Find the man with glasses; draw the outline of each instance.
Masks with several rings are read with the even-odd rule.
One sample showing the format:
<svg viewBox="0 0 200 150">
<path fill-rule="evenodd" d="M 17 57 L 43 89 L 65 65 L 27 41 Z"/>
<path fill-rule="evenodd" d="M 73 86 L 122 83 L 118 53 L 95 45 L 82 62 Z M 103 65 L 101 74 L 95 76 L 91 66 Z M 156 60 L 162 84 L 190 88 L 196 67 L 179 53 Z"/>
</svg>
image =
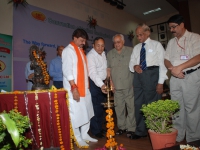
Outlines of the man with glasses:
<svg viewBox="0 0 200 150">
<path fill-rule="evenodd" d="M 171 71 L 172 76 L 170 80 L 170 91 L 172 100 L 178 100 L 180 104 L 180 111 L 177 117 L 174 118 L 173 123 L 174 128 L 178 129 L 178 134 L 176 139 L 177 143 L 183 141 L 186 134 L 186 141 L 191 142 L 200 139 L 200 69 L 200 35 L 190 32 L 185 28 L 184 19 L 180 14 L 173 16 L 169 18 L 168 22 L 170 31 L 175 37 L 169 41 L 167 47 L 165 57 L 165 64 L 167 68 Z"/>
</svg>

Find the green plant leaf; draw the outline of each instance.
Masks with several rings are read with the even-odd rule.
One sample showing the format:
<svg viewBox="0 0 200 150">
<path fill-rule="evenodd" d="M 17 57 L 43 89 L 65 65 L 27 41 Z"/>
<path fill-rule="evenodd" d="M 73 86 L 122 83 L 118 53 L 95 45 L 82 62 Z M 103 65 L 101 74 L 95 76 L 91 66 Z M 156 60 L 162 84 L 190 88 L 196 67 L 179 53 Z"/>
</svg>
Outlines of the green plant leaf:
<svg viewBox="0 0 200 150">
<path fill-rule="evenodd" d="M 1 114 L 0 115 L 0 116 L 2 120 L 2 121 L 7 128 L 7 129 L 10 134 L 13 141 L 16 147 L 17 147 L 19 143 L 19 138 L 20 140 L 19 136 L 19 132 L 14 121 L 11 119 L 10 118 L 8 115 L 9 114 L 3 113 Z"/>
</svg>

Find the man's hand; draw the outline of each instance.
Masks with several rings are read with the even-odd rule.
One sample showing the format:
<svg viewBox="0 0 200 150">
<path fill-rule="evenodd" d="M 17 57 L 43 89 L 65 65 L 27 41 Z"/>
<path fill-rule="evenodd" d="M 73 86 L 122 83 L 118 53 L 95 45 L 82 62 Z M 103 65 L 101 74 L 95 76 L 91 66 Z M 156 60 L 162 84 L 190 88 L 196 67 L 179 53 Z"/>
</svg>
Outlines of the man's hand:
<svg viewBox="0 0 200 150">
<path fill-rule="evenodd" d="M 178 66 L 173 66 L 175 67 L 168 68 L 171 72 L 172 75 L 179 78 L 184 78 L 184 75 L 182 71 L 182 68 Z"/>
<path fill-rule="evenodd" d="M 157 84 L 156 88 L 156 92 L 159 94 L 162 94 L 163 92 L 163 84 Z"/>
<path fill-rule="evenodd" d="M 137 72 L 139 74 L 143 73 L 142 72 L 141 66 L 139 65 L 135 65 L 134 68 L 135 72 Z"/>
<path fill-rule="evenodd" d="M 101 86 L 101 91 L 105 94 L 107 94 L 107 88 L 105 84 Z"/>
<path fill-rule="evenodd" d="M 74 100 L 78 102 L 80 101 L 80 96 L 79 92 L 77 88 L 75 88 L 75 90 L 74 88 L 72 92 L 73 98 Z"/>
<path fill-rule="evenodd" d="M 34 73 L 33 73 L 29 75 L 28 77 L 29 81 L 30 79 L 31 81 L 34 76 Z"/>
</svg>

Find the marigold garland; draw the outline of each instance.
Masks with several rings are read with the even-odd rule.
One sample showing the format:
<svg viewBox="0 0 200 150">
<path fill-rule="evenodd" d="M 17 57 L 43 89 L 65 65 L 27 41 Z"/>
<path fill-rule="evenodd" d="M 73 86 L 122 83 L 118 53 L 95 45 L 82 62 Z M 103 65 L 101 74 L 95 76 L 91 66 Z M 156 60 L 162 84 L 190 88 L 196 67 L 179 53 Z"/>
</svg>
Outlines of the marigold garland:
<svg viewBox="0 0 200 150">
<path fill-rule="evenodd" d="M 61 150 L 65 150 L 64 143 L 62 137 L 62 133 L 60 119 L 59 109 L 58 98 L 57 93 L 57 89 L 54 89 L 54 103 L 55 107 L 54 105 L 55 109 L 56 121 L 58 131 L 58 135 L 59 139 L 60 147 Z"/>
<path fill-rule="evenodd" d="M 117 142 L 116 142 L 114 137 L 115 135 L 114 128 L 114 124 L 113 120 L 114 120 L 112 116 L 113 114 L 113 110 L 109 108 L 106 110 L 107 115 L 106 116 L 107 125 L 106 123 L 107 130 L 106 137 L 107 137 L 107 141 L 105 145 L 106 148 L 115 147 L 117 146 Z"/>
<path fill-rule="evenodd" d="M 14 98 L 14 111 L 17 112 L 18 112 L 18 100 L 17 97 L 18 99 L 17 94 L 19 94 L 19 92 L 18 91 L 14 91 L 14 95 L 15 93 Z"/>
<path fill-rule="evenodd" d="M 44 60 L 43 62 L 42 57 L 38 57 L 38 53 L 37 55 L 36 50 L 32 50 L 34 51 L 32 52 L 34 57 L 36 60 L 39 66 L 41 67 L 43 76 L 44 78 L 44 82 L 47 86 L 48 85 L 50 81 L 50 77 L 47 71 L 47 66 L 45 62 L 44 64 Z"/>
</svg>

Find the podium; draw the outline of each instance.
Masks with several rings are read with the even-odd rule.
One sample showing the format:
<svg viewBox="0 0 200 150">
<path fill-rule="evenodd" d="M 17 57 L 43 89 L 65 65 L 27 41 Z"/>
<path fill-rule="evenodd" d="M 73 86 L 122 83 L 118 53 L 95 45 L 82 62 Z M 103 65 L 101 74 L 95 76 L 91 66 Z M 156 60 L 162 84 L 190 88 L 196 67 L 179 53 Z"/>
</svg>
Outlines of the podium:
<svg viewBox="0 0 200 150">
<path fill-rule="evenodd" d="M 48 148 L 54 148 L 58 147 L 63 148 L 66 150 L 70 150 L 70 122 L 68 109 L 67 105 L 66 92 L 65 90 L 57 90 L 55 91 L 51 90 L 49 91 L 46 90 L 42 91 L 19 91 L 4 93 L 0 93 L 0 112 L 5 111 L 7 112 L 14 108 L 23 115 L 27 115 L 30 118 L 31 126 L 30 132 L 26 136 L 33 139 L 32 145 L 32 149 L 40 149 L 40 144 L 42 141 L 42 145 L 45 149 Z M 41 132 L 37 131 L 41 128 Z M 37 120 L 39 115 L 39 121 Z"/>
</svg>

